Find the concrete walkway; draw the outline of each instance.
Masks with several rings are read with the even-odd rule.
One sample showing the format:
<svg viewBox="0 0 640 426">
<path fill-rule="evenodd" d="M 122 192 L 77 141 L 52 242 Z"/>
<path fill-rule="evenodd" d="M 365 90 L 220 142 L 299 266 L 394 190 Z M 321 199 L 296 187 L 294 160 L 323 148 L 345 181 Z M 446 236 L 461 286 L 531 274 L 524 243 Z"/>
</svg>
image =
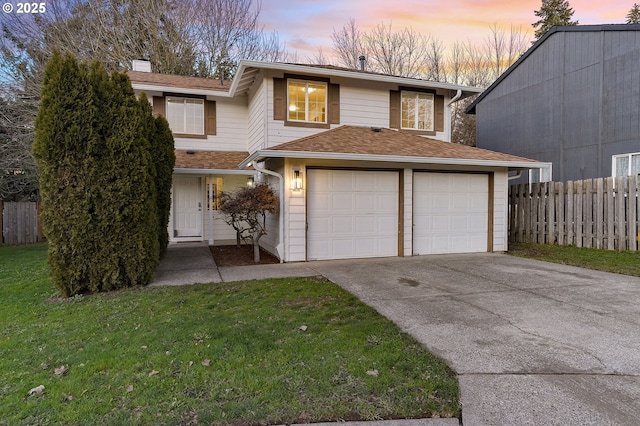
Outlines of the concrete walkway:
<svg viewBox="0 0 640 426">
<path fill-rule="evenodd" d="M 640 422 L 640 278 L 611 274 L 497 254 L 481 254 L 316 262 L 227 268 L 203 267 L 200 273 L 192 272 L 201 282 L 233 281 L 274 277 L 322 275 L 341 286 L 396 323 L 436 354 L 444 358 L 459 375 L 462 406 L 462 421 L 465 426 L 486 425 L 634 425 Z M 173 274 L 183 269 L 168 267 L 159 272 L 155 285 L 187 283 L 186 274 Z M 449 423 L 427 423 L 447 425 L 457 424 L 457 419 L 446 419 Z M 194 268 L 195 254 L 186 256 Z M 392 426 L 414 424 L 401 421 Z M 201 246 L 202 261 L 206 257 Z"/>
</svg>

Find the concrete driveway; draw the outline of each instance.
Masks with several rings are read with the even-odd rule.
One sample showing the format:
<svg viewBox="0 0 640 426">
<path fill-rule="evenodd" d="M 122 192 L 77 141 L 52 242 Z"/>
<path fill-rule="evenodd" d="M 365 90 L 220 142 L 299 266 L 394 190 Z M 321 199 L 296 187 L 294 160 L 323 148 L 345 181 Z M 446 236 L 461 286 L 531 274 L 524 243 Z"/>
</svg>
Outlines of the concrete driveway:
<svg viewBox="0 0 640 426">
<path fill-rule="evenodd" d="M 306 265 L 354 294 L 414 336 L 431 350 L 446 360 L 459 374 L 464 425 L 577 425 L 640 424 L 640 279 L 496 254 L 472 254 L 323 262 L 313 262 Z"/>
</svg>

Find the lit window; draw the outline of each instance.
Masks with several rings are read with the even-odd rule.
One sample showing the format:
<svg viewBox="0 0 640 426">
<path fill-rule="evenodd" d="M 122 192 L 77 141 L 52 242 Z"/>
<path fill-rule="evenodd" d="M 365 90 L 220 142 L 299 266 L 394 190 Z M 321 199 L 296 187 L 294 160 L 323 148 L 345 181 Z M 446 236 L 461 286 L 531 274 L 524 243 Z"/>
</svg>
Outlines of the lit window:
<svg viewBox="0 0 640 426">
<path fill-rule="evenodd" d="M 294 80 L 289 79 L 287 87 L 288 91 L 288 120 L 293 121 L 300 121 L 320 123 L 326 123 L 327 97 L 327 84 L 321 82 Z"/>
<path fill-rule="evenodd" d="M 631 154 L 613 155 L 612 174 L 613 177 L 624 176 L 629 176 L 636 175 L 640 174 L 640 153 L 629 153 Z"/>
<path fill-rule="evenodd" d="M 552 182 L 552 166 L 548 166 L 538 169 L 531 169 L 529 172 L 529 182 L 533 183 Z"/>
<path fill-rule="evenodd" d="M 204 135 L 204 99 L 199 99 L 167 97 L 167 119 L 173 133 L 181 134 Z"/>
<path fill-rule="evenodd" d="M 430 93 L 408 92 L 403 91 L 401 97 L 401 115 L 402 121 L 401 128 L 408 129 L 430 131 L 434 131 L 434 95 Z"/>
</svg>

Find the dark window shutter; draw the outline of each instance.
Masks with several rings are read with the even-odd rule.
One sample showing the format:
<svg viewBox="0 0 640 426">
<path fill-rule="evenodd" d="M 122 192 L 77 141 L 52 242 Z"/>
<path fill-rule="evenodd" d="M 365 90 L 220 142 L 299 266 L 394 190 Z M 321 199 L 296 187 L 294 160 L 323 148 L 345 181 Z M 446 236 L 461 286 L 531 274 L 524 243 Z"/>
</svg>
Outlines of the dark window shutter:
<svg viewBox="0 0 640 426">
<path fill-rule="evenodd" d="M 401 102 L 400 95 L 400 91 L 390 91 L 390 116 L 389 127 L 395 129 L 400 129 L 400 106 Z"/>
<path fill-rule="evenodd" d="M 286 100 L 285 79 L 279 78 L 274 78 L 273 81 L 274 97 L 273 101 L 274 115 L 274 120 L 285 120 L 286 110 L 285 102 Z"/>
<path fill-rule="evenodd" d="M 329 124 L 340 124 L 340 93 L 338 84 L 329 84 L 328 103 L 329 104 L 328 119 Z"/>
<path fill-rule="evenodd" d="M 154 96 L 153 99 L 153 111 L 154 115 L 159 115 L 165 117 L 166 117 L 165 98 L 163 97 L 158 97 Z"/>
<path fill-rule="evenodd" d="M 434 119 L 435 127 L 435 131 L 442 132 L 446 129 L 444 127 L 445 122 L 444 117 L 445 116 L 444 111 L 444 96 L 436 95 L 434 98 L 434 105 L 435 115 Z"/>
<path fill-rule="evenodd" d="M 209 101 L 205 100 L 205 135 L 216 135 L 216 130 L 217 132 L 216 125 L 217 127 L 216 118 L 216 101 Z"/>
</svg>

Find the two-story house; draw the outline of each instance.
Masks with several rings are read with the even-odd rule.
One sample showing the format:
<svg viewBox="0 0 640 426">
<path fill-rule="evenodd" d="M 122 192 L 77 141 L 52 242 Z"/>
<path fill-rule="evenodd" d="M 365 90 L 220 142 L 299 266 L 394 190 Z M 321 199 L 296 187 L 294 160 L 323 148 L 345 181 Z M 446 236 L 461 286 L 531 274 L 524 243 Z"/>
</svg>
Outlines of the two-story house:
<svg viewBox="0 0 640 426">
<path fill-rule="evenodd" d="M 640 175 L 640 25 L 589 25 L 580 26 L 554 27 L 534 44 L 485 91 L 470 106 L 466 111 L 476 115 L 477 127 L 477 146 L 551 163 L 553 167 L 530 172 L 530 182 L 580 180 L 594 178 Z"/>
<path fill-rule="evenodd" d="M 278 213 L 268 218 L 268 235 L 262 238 L 265 248 L 284 261 L 392 256 L 411 256 L 416 254 L 504 251 L 507 247 L 507 201 L 508 171 L 541 167 L 540 163 L 520 157 L 450 143 L 451 103 L 480 92 L 475 88 L 333 67 L 262 62 L 242 61 L 232 82 L 152 73 L 149 69 L 128 72 L 135 90 L 146 94 L 157 113 L 167 117 L 174 135 L 177 155 L 172 192 L 173 206 L 169 226 L 171 241 L 206 241 L 210 244 L 235 241 L 234 231 L 222 221 L 217 205 L 220 191 L 230 191 L 258 180 L 268 182 L 277 192 L 281 203 Z"/>
</svg>

